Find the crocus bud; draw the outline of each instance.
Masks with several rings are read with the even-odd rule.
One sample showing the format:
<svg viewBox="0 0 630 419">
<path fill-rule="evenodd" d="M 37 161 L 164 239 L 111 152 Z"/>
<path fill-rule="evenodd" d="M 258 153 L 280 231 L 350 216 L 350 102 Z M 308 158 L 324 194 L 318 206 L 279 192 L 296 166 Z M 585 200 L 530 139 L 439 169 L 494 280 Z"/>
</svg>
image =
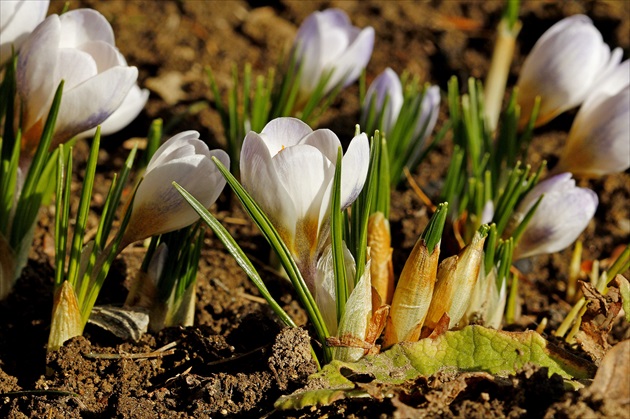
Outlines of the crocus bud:
<svg viewBox="0 0 630 419">
<path fill-rule="evenodd" d="M 529 121 L 537 95 L 541 98 L 540 111 L 534 126 L 543 125 L 561 113 L 581 104 L 595 85 L 596 81 L 609 65 L 617 64 L 621 58 L 618 53 L 613 56 L 616 62 L 612 64 L 610 48 L 603 41 L 601 34 L 593 25 L 591 20 L 583 15 L 574 15 L 561 20 L 546 31 L 536 43 L 524 63 L 517 83 L 518 91 L 518 102 L 521 107 L 521 119 L 519 125 L 523 128 Z"/>
<path fill-rule="evenodd" d="M 395 124 L 404 100 L 402 85 L 398 76 L 391 68 L 386 68 L 384 72 L 374 79 L 369 88 L 364 99 L 362 115 L 368 115 L 372 106 L 374 107 L 375 115 L 383 115 L 382 124 L 381 128 L 386 134 L 390 133 Z"/>
<path fill-rule="evenodd" d="M 430 305 L 435 285 L 440 249 L 438 244 L 430 254 L 423 239 L 418 239 L 401 273 L 393 298 L 385 332 L 383 347 L 386 348 L 402 341 L 415 341 L 419 339 L 421 330 Z"/>
<path fill-rule="evenodd" d="M 394 278 L 392 256 L 393 250 L 391 246 L 391 238 L 389 220 L 385 218 L 383 212 L 376 212 L 369 217 L 368 224 L 368 233 L 367 244 L 370 249 L 371 269 L 371 275 L 372 285 L 379 296 L 382 304 L 390 304 L 394 294 Z"/>
<path fill-rule="evenodd" d="M 101 128 L 101 135 L 104 136 L 113 134 L 121 130 L 131 123 L 140 113 L 146 104 L 149 96 L 149 91 L 146 89 L 142 89 L 135 83 L 132 87 L 122 103 L 114 113 L 108 117 L 105 121 L 100 124 Z M 83 138 L 93 136 L 97 128 L 93 128 L 78 135 Z"/>
<path fill-rule="evenodd" d="M 241 180 L 244 187 L 264 210 L 290 251 L 311 291 L 313 293 L 317 261 L 329 239 L 329 222 L 331 196 L 338 150 L 341 144 L 337 136 L 330 130 L 322 129 L 314 131 L 302 121 L 294 118 L 278 118 L 269 122 L 260 134 L 250 131 L 244 139 L 240 159 Z M 341 207 L 345 210 L 358 196 L 366 179 L 369 163 L 369 145 L 366 133 L 362 133 L 352 139 L 342 160 L 341 183 Z"/>
<path fill-rule="evenodd" d="M 415 161 L 425 149 L 427 145 L 426 140 L 432 132 L 437 122 L 441 98 L 440 95 L 440 91 L 438 86 L 429 86 L 426 90 L 421 102 L 419 113 L 416 120 L 414 135 L 419 146 L 413 149 L 413 155 L 409 161 Z"/>
<path fill-rule="evenodd" d="M 314 90 L 323 76 L 332 71 L 332 73 L 323 91 L 323 95 L 329 92 L 339 85 L 346 86 L 354 82 L 366 66 L 371 56 L 374 42 L 374 31 L 372 27 L 361 29 L 353 26 L 345 12 L 338 9 L 328 9 L 321 12 L 317 11 L 308 16 L 299 29 L 294 42 L 294 52 L 297 64 L 301 70 L 300 86 L 301 94 L 305 96 Z"/>
<path fill-rule="evenodd" d="M 27 155 L 32 154 L 37 146 L 56 90 L 61 80 L 65 80 L 63 93 L 51 148 L 66 140 L 103 122 L 118 109 L 136 82 L 138 72 L 135 67 L 129 67 L 115 46 L 113 30 L 105 18 L 99 13 L 90 9 L 78 9 L 63 14 L 49 16 L 33 31 L 22 47 L 18 58 L 17 87 L 23 106 L 22 123 L 23 141 L 22 146 Z"/>
<path fill-rule="evenodd" d="M 519 204 L 516 211 L 517 218 L 522 218 L 537 201 L 540 196 L 544 195 L 538 207 L 522 235 L 514 251 L 514 259 L 526 258 L 534 255 L 558 252 L 564 249 L 573 243 L 586 227 L 594 215 L 598 204 L 597 195 L 590 189 L 576 187 L 575 182 L 570 173 L 562 173 L 539 183 L 527 194 Z"/>
<path fill-rule="evenodd" d="M 49 6 L 49 0 L 30 1 L 24 0 L 2 0 L 0 3 L 0 66 L 4 64 L 12 54 L 12 50 L 17 52 L 28 36 L 45 17 Z"/>
<path fill-rule="evenodd" d="M 206 144 L 199 139 L 199 133 L 195 131 L 187 131 L 176 135 L 168 140 L 156 151 L 148 165 L 143 178 L 136 192 L 133 204 L 131 217 L 120 248 L 128 244 L 151 236 L 165 233 L 186 227 L 198 220 L 199 216 L 175 188 L 171 183 L 176 182 L 195 197 L 206 209 L 215 202 L 225 185 L 225 180 L 211 159 L 216 156 L 224 165 L 229 167 L 229 157 L 223 150 L 209 150 Z"/>
<path fill-rule="evenodd" d="M 457 255 L 448 258 L 441 262 L 438 269 L 437 278 L 430 307 L 425 320 L 425 326 L 431 330 L 435 328 L 445 312 L 450 318 L 448 328 L 457 326 L 467 309 L 476 284 L 484 254 L 483 249 L 486 233 L 477 232 L 470 243 Z"/>
<path fill-rule="evenodd" d="M 555 170 L 557 172 L 569 172 L 581 176 L 599 176 L 611 173 L 622 172 L 630 167 L 630 87 L 626 81 L 626 86 L 618 92 L 611 94 L 607 92 L 597 92 L 593 97 L 589 97 L 579 110 L 571 128 L 567 141 Z M 630 80 L 630 60 L 619 66 L 618 74 Z"/>
</svg>

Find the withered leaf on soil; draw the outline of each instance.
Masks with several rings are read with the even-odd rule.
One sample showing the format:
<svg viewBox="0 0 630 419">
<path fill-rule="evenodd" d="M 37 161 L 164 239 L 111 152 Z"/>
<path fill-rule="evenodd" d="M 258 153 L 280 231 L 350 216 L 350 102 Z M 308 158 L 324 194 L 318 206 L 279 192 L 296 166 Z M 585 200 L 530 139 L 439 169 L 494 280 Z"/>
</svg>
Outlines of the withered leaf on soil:
<svg viewBox="0 0 630 419">
<path fill-rule="evenodd" d="M 461 372 L 482 372 L 504 376 L 512 374 L 529 362 L 543 367 L 547 367 L 550 375 L 556 373 L 566 379 L 578 379 L 591 378 L 595 371 L 595 366 L 589 362 L 573 355 L 549 343 L 540 335 L 533 331 L 515 333 L 489 329 L 479 326 L 468 326 L 460 330 L 447 332 L 433 339 L 423 339 L 417 342 L 397 344 L 389 350 L 373 356 L 368 356 L 355 363 L 334 361 L 327 365 L 319 372 L 310 377 L 307 387 L 290 395 L 281 397 L 274 406 L 279 409 L 298 409 L 308 406 L 329 404 L 338 399 L 349 397 L 365 397 L 368 393 L 347 377 L 352 376 L 348 371 L 363 377 L 370 375 L 374 377 L 373 384 L 387 384 L 394 385 L 423 376 L 429 376 L 445 368 L 451 368 Z"/>
<path fill-rule="evenodd" d="M 614 346 L 604 357 L 591 386 L 588 388 L 591 392 L 600 394 L 603 397 L 610 398 L 623 405 L 630 404 L 630 340 L 625 340 Z"/>
<path fill-rule="evenodd" d="M 621 286 L 617 278 L 611 284 L 607 294 L 603 295 L 589 283 L 580 281 L 581 290 L 587 301 L 586 310 L 583 316 L 579 331 L 575 337 L 576 341 L 584 351 L 588 353 L 595 362 L 599 363 L 610 346 L 607 342 L 607 337 L 622 306 L 619 288 Z"/>
</svg>

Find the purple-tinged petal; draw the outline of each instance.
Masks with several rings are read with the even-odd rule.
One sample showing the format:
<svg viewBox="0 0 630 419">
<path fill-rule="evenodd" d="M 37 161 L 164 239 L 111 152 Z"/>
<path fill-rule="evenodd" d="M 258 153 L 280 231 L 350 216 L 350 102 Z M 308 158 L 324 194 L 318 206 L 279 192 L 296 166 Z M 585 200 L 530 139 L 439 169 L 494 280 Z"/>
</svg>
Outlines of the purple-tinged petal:
<svg viewBox="0 0 630 419">
<path fill-rule="evenodd" d="M 133 67 L 114 67 L 95 77 L 89 79 L 70 90 L 64 92 L 57 120 L 55 134 L 53 140 L 53 147 L 62 142 L 105 121 L 122 103 L 131 88 L 135 84 L 137 77 L 137 69 Z"/>
</svg>

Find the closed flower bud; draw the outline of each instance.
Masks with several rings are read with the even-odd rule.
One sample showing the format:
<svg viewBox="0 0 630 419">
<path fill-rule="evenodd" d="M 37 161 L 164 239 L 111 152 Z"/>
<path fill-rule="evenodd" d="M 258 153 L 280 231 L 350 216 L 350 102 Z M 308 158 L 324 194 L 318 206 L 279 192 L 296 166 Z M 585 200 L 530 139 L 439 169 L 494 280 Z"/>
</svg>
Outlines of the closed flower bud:
<svg viewBox="0 0 630 419">
<path fill-rule="evenodd" d="M 519 204 L 516 211 L 517 217 L 522 218 L 537 201 L 540 196 L 544 194 L 540 204 L 525 229 L 514 251 L 514 259 L 524 258 L 540 254 L 554 253 L 562 250 L 571 245 L 587 226 L 594 215 L 598 204 L 597 195 L 590 189 L 576 187 L 575 182 L 570 173 L 562 173 L 539 183 L 527 194 Z"/>
<path fill-rule="evenodd" d="M 339 85 L 346 86 L 354 82 L 366 66 L 371 56 L 374 42 L 374 30 L 370 27 L 360 29 L 352 25 L 346 13 L 338 9 L 328 9 L 321 12 L 317 11 L 308 16 L 299 29 L 294 42 L 294 50 L 296 61 L 301 71 L 300 86 L 302 95 L 306 96 L 314 90 L 320 81 L 327 73 L 333 72 L 326 84 L 322 94 L 328 93 Z"/>
<path fill-rule="evenodd" d="M 473 238 L 472 242 L 468 245 L 457 255 L 449 257 L 440 263 L 438 270 L 436 283 L 430 307 L 424 325 L 431 330 L 435 328 L 444 314 L 449 316 L 449 328 L 457 326 L 467 309 L 477 281 L 484 254 L 483 250 L 486 234 L 477 232 Z"/>
<path fill-rule="evenodd" d="M 152 236 L 165 233 L 186 227 L 198 220 L 199 216 L 175 188 L 171 183 L 176 182 L 196 198 L 206 209 L 216 201 L 226 182 L 211 158 L 216 156 L 224 165 L 229 167 L 229 158 L 223 150 L 209 150 L 206 144 L 199 139 L 199 133 L 195 131 L 187 131 L 176 135 L 167 141 L 156 151 L 148 165 L 144 177 L 135 194 L 131 217 L 120 248 L 124 248 L 126 244 Z"/>
<path fill-rule="evenodd" d="M 383 347 L 386 348 L 403 341 L 415 341 L 419 339 L 421 330 L 430 305 L 436 279 L 440 249 L 438 244 L 430 255 L 424 240 L 418 239 L 404 267 L 395 290 L 385 332 Z"/>
<path fill-rule="evenodd" d="M 564 19 L 555 24 L 542 35 L 524 62 L 517 84 L 518 90 L 518 102 L 521 107 L 520 127 L 524 127 L 530 118 L 536 97 L 541 96 L 540 110 L 535 125 L 539 127 L 563 112 L 580 105 L 595 86 L 598 78 L 609 66 L 617 64 L 621 58 L 619 54 L 614 54 L 612 61 L 610 49 L 603 41 L 602 36 L 587 16 L 575 15 Z"/>
<path fill-rule="evenodd" d="M 398 76 L 391 68 L 386 68 L 386 70 L 373 80 L 369 88 L 364 99 L 362 114 L 366 115 L 370 112 L 370 108 L 374 106 L 375 115 L 383 115 L 382 124 L 381 128 L 386 134 L 390 133 L 396 122 L 404 100 L 402 85 Z"/>
<path fill-rule="evenodd" d="M 17 52 L 28 36 L 45 17 L 49 6 L 49 0 L 28 1 L 26 0 L 2 0 L 0 3 L 0 66 L 6 62 L 12 54 L 12 50 Z"/>
<path fill-rule="evenodd" d="M 119 108 L 136 82 L 138 72 L 135 67 L 129 67 L 115 46 L 113 30 L 102 14 L 90 9 L 78 9 L 63 14 L 49 16 L 33 31 L 22 47 L 18 58 L 17 87 L 23 106 L 22 122 L 23 146 L 26 155 L 31 155 L 37 147 L 56 89 L 62 79 L 65 83 L 51 148 L 82 132 L 92 128 L 103 122 Z"/>
</svg>

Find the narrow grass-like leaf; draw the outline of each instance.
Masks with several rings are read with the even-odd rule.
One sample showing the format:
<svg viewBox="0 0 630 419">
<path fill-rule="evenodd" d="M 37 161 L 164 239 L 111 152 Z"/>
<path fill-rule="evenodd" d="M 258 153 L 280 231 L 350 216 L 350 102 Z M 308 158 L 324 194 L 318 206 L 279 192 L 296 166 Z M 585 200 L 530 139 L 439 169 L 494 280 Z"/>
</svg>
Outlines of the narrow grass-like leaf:
<svg viewBox="0 0 630 419">
<path fill-rule="evenodd" d="M 251 280 L 263 297 L 267 301 L 271 308 L 284 324 L 291 327 L 297 327 L 291 318 L 281 307 L 269 292 L 264 282 L 251 262 L 235 240 L 220 222 L 201 204 L 194 197 L 174 181 L 173 185 L 199 215 L 204 222 L 211 228 L 215 235 L 224 245 L 228 251 Z"/>
<path fill-rule="evenodd" d="M 337 310 L 337 322 L 340 322 L 345 312 L 345 307 L 348 296 L 348 284 L 346 275 L 343 240 L 343 215 L 341 209 L 341 190 L 342 150 L 340 146 L 337 153 L 336 165 L 331 198 L 331 238 L 332 254 L 335 283 L 335 294 Z"/>
<path fill-rule="evenodd" d="M 262 210 L 249 194 L 223 164 L 214 156 L 213 160 L 234 192 L 239 198 L 244 208 L 259 228 L 269 243 L 276 252 L 296 291 L 300 300 L 313 324 L 319 340 L 323 345 L 324 357 L 326 362 L 331 359 L 330 347 L 325 346 L 326 339 L 329 335 L 326 325 L 313 297 L 308 288 L 297 266 L 288 249 L 282 240 L 279 234 Z"/>
</svg>

